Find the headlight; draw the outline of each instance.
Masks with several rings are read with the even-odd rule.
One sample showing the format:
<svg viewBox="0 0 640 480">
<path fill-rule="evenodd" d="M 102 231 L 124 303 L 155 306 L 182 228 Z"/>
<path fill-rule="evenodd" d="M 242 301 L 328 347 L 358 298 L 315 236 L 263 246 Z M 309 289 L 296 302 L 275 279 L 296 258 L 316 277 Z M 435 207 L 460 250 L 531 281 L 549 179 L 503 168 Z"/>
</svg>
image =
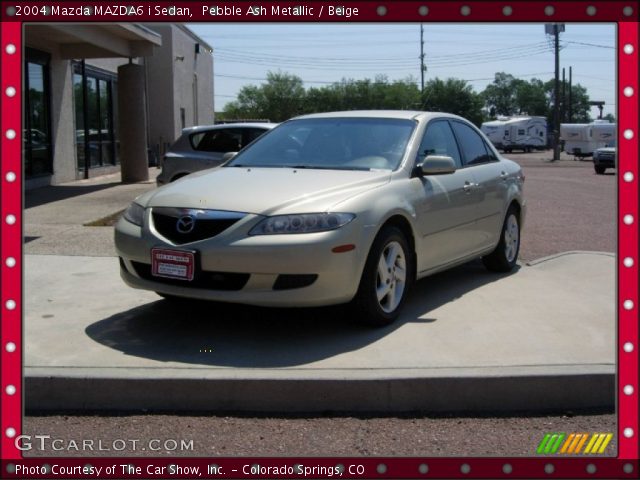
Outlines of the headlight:
<svg viewBox="0 0 640 480">
<path fill-rule="evenodd" d="M 345 225 L 355 218 L 355 214 L 349 213 L 314 213 L 310 214 L 282 215 L 267 217 L 256 225 L 248 234 L 253 235 L 287 234 L 308 233 L 333 230 L 341 227 Z"/>
<path fill-rule="evenodd" d="M 143 221 L 143 217 L 145 209 L 140 205 L 136 203 L 131 203 L 124 213 L 124 218 L 128 221 L 138 226 L 142 226 Z"/>
<path fill-rule="evenodd" d="M 593 159 L 596 160 L 598 159 L 599 155 L 597 151 L 594 151 L 593 155 Z"/>
</svg>

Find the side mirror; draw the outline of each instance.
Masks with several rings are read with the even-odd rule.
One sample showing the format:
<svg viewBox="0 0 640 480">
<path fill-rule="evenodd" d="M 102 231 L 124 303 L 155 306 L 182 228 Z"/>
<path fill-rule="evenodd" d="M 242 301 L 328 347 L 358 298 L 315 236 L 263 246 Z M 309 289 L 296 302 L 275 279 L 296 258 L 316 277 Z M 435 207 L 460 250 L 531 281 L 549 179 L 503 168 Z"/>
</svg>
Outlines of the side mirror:
<svg viewBox="0 0 640 480">
<path fill-rule="evenodd" d="M 228 152 L 222 155 L 222 163 L 224 163 L 230 160 L 237 155 L 238 152 L 232 151 L 233 152 Z"/>
<path fill-rule="evenodd" d="M 448 156 L 430 155 L 425 158 L 425 159 L 420 168 L 422 175 L 437 175 L 450 174 L 455 172 L 457 168 L 454 159 Z"/>
</svg>

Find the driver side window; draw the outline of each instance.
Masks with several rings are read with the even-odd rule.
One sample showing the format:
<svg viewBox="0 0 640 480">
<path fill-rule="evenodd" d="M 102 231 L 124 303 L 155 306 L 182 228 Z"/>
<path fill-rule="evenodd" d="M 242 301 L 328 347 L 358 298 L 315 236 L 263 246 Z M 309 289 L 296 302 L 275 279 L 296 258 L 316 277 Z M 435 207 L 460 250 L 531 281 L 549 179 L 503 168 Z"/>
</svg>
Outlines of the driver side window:
<svg viewBox="0 0 640 480">
<path fill-rule="evenodd" d="M 448 156 L 454 159 L 457 167 L 462 167 L 461 158 L 456 141 L 448 122 L 444 119 L 429 123 L 420 145 L 416 161 L 416 165 L 421 165 L 427 156 L 432 155 Z"/>
</svg>

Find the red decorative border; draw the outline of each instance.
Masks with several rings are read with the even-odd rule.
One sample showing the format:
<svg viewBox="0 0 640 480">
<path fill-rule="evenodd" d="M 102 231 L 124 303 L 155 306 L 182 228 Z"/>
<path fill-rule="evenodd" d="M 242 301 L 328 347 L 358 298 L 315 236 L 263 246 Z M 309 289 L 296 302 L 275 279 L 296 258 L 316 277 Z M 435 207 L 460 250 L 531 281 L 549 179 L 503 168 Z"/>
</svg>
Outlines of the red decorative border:
<svg viewBox="0 0 640 480">
<path fill-rule="evenodd" d="M 639 93 L 638 76 L 638 23 L 620 22 L 619 27 L 618 50 L 619 79 L 618 89 L 618 134 L 619 156 L 618 181 L 618 333 L 619 346 L 618 365 L 618 456 L 625 459 L 638 458 L 638 411 L 639 407 L 638 398 L 638 260 L 638 153 L 638 97 Z M 632 385 L 635 392 L 631 395 L 625 394 L 623 390 L 626 385 Z M 634 434 L 632 438 L 627 438 L 624 434 L 625 429 L 633 429 Z M 624 264 L 625 257 L 633 259 L 633 266 L 629 267 Z M 625 217 L 630 215 L 634 222 L 630 225 L 625 224 Z M 625 352 L 625 344 L 633 345 L 633 352 Z M 633 94 L 629 96 L 625 95 L 625 89 L 633 88 Z M 629 301 L 634 303 L 629 311 L 624 304 Z M 625 138 L 629 131 L 633 133 L 632 139 Z"/>
<path fill-rule="evenodd" d="M 21 23 L 2 23 L 1 40 L 1 117 L 0 164 L 1 178 L 0 199 L 1 277 L 1 348 L 0 352 L 1 364 L 1 438 L 0 442 L 2 459 L 21 458 L 11 439 L 6 436 L 7 428 L 14 428 L 18 435 L 21 429 L 22 395 L 22 338 L 21 329 L 22 307 L 22 241 L 22 176 L 21 153 L 22 136 L 21 117 L 21 56 Z M 9 87 L 14 87 L 16 94 L 12 97 L 8 97 L 5 90 Z M 11 384 L 16 390 L 13 395 L 8 395 L 5 390 Z M 10 225 L 6 222 L 9 215 L 15 216 L 15 223 Z M 15 308 L 11 310 L 6 307 L 9 300 L 15 301 Z M 6 50 L 8 45 L 14 45 L 16 51 L 11 54 Z M 10 257 L 16 261 L 13 267 L 7 266 L 7 261 Z M 14 130 L 15 138 L 7 139 L 8 130 Z M 16 349 L 11 352 L 7 351 L 7 344 L 13 344 Z M 10 182 L 7 175 L 15 174 L 15 179 Z"/>
<path fill-rule="evenodd" d="M 364 465 L 365 475 L 351 475 L 345 471 L 343 478 L 544 478 L 638 478 L 638 260 L 638 70 L 638 23 L 625 21 L 637 18 L 639 4 L 637 0 L 624 2 L 540 1 L 483 2 L 435 1 L 375 1 L 314 2 L 301 0 L 294 2 L 276 2 L 284 6 L 308 5 L 318 9 L 321 3 L 359 8 L 359 16 L 348 21 L 366 21 L 432 22 L 437 21 L 558 22 L 581 21 L 618 22 L 618 60 L 619 70 L 618 103 L 619 155 L 618 182 L 619 208 L 618 239 L 618 458 L 327 458 L 297 459 L 255 458 L 175 459 L 153 458 L 153 464 L 164 465 L 199 466 L 206 471 L 206 465 L 214 462 L 228 471 L 238 468 L 237 478 L 260 476 L 240 473 L 244 464 L 272 465 L 303 463 L 326 466 L 345 465 Z M 140 16 L 98 17 L 68 17 L 49 15 L 10 16 L 7 11 L 11 4 L 2 3 L 1 59 L 2 63 L 0 166 L 1 305 L 2 319 L 0 334 L 1 432 L 2 478 L 17 478 L 7 473 L 8 464 L 83 466 L 88 463 L 105 467 L 124 462 L 113 459 L 23 459 L 6 430 L 13 427 L 16 436 L 21 434 L 22 392 L 21 364 L 22 354 L 21 320 L 22 316 L 22 232 L 21 101 L 21 22 L 92 21 L 311 21 L 307 18 L 265 16 L 224 18 L 200 14 L 202 4 L 198 2 L 125 2 L 134 6 L 190 6 L 195 12 L 193 18 Z M 82 7 L 100 2 L 51 2 L 62 7 Z M 213 2 L 219 5 L 270 4 L 266 1 L 257 0 L 250 2 Z M 144 459 L 127 459 L 127 463 L 145 468 L 149 461 Z M 43 2 L 19 2 L 22 7 L 44 7 Z M 119 473 L 107 478 L 138 478 L 146 475 L 123 475 Z M 5 94 L 7 87 L 15 87 L 16 94 L 11 98 Z M 634 387 L 630 396 L 623 391 L 628 384 Z M 15 394 L 9 395 L 6 390 L 9 385 L 15 386 Z M 5 219 L 14 214 L 16 222 L 10 225 Z M 625 6 L 633 8 L 632 15 L 623 14 Z M 342 18 L 323 18 L 322 21 L 347 21 Z M 7 53 L 8 44 L 15 45 L 15 53 Z M 6 131 L 15 131 L 15 138 L 7 139 Z M 16 259 L 13 267 L 6 266 L 9 257 Z M 462 6 L 471 8 L 467 15 L 462 14 Z M 630 86 L 633 94 L 627 97 L 624 90 Z M 11 342 L 16 349 L 11 352 L 6 348 Z M 420 470 L 423 465 L 429 466 L 427 474 Z M 624 135 L 628 130 L 634 134 L 630 139 Z M 7 308 L 10 300 L 16 303 L 14 308 Z M 510 15 L 505 14 L 504 7 L 511 7 Z M 634 260 L 631 267 L 624 260 L 628 258 Z M 624 434 L 630 430 L 634 433 L 629 438 Z M 630 309 L 625 308 L 629 300 L 633 302 Z M 50 474 L 33 477 L 53 478 Z M 13 181 L 6 175 L 15 173 Z M 67 478 L 88 478 L 68 475 Z M 174 478 L 189 478 L 175 474 Z M 284 475 L 292 478 L 300 475 Z"/>
</svg>

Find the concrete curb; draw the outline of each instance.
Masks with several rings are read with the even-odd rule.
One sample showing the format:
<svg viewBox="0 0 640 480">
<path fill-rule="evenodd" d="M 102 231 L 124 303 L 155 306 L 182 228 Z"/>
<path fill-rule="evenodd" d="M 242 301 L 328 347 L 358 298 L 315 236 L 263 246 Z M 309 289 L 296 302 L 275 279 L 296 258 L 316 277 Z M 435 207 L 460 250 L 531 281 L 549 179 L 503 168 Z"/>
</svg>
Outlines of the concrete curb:
<svg viewBox="0 0 640 480">
<path fill-rule="evenodd" d="M 569 251 L 551 255 L 526 262 L 525 265 L 530 266 L 534 266 L 546 262 L 559 258 L 570 255 L 581 255 L 585 254 L 592 255 L 600 255 L 615 258 L 616 256 L 614 253 L 598 251 L 584 251 L 576 250 L 574 251 Z"/>
<path fill-rule="evenodd" d="M 511 374 L 506 368 L 496 375 L 467 372 L 456 376 L 448 374 L 431 376 L 422 371 L 406 377 L 386 376 L 381 371 L 370 378 L 355 377 L 340 371 L 342 378 L 319 378 L 315 375 L 304 378 L 247 378 L 236 372 L 236 378 L 217 378 L 209 374 L 154 377 L 147 372 L 135 378 L 129 370 L 127 377 L 105 376 L 44 376 L 27 374 L 25 381 L 26 411 L 69 411 L 73 410 L 150 411 L 267 412 L 272 413 L 367 412 L 390 413 L 413 412 L 464 413 L 578 410 L 585 409 L 613 409 L 615 405 L 615 372 L 612 366 L 593 366 L 590 372 L 582 368 L 562 368 L 563 372 L 530 373 Z"/>
</svg>

